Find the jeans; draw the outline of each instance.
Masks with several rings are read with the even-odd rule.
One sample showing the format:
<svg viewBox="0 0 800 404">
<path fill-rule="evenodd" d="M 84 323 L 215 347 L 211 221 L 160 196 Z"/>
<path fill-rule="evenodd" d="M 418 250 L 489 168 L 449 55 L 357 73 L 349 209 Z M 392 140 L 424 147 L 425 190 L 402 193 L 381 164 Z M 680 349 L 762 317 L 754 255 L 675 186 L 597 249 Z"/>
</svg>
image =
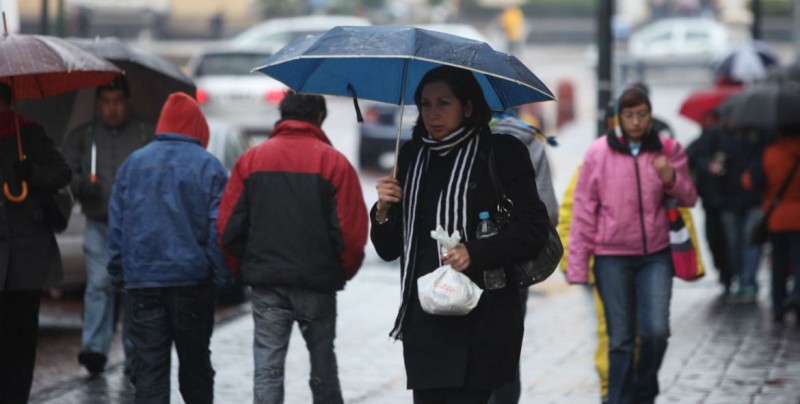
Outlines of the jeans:
<svg viewBox="0 0 800 404">
<path fill-rule="evenodd" d="M 748 243 L 748 239 L 752 229 L 758 217 L 758 210 L 761 208 L 756 207 L 743 212 L 739 212 L 728 210 L 724 210 L 721 214 L 722 222 L 726 237 L 728 248 L 729 257 L 728 262 L 733 274 L 738 277 L 738 284 L 740 292 L 746 288 L 757 288 L 756 278 L 761 256 L 761 250 L 759 246 L 753 246 Z"/>
<path fill-rule="evenodd" d="M 211 364 L 209 347 L 214 321 L 214 297 L 210 285 L 198 286 L 133 289 L 126 291 L 131 314 L 130 337 L 134 345 L 131 380 L 136 388 L 135 403 L 170 404 L 170 393 L 171 349 L 174 342 L 179 362 L 178 380 L 183 401 L 190 404 L 213 402 L 214 371 Z"/>
<path fill-rule="evenodd" d="M 253 313 L 255 326 L 254 347 L 254 404 L 278 404 L 284 402 L 284 368 L 287 351 L 293 324 L 297 322 L 309 352 L 311 371 L 309 382 L 315 404 L 343 403 L 334 348 L 336 321 L 336 292 L 320 292 L 281 287 L 264 287 L 254 286 L 252 296 Z"/>
<path fill-rule="evenodd" d="M 609 338 L 609 373 L 608 402 L 612 404 L 653 401 L 660 391 L 657 374 L 665 354 L 670 333 L 669 324 L 669 311 L 672 288 L 673 269 L 669 249 L 642 256 L 596 256 L 594 271 L 598 289 L 604 306 Z M 638 331 L 639 343 L 638 359 L 634 365 L 634 353 Z"/>
<path fill-rule="evenodd" d="M 84 299 L 83 329 L 81 346 L 83 350 L 107 355 L 110 347 L 114 324 L 115 304 L 116 295 L 107 267 L 109 257 L 107 241 L 107 224 L 103 222 L 87 219 L 84 240 L 84 251 L 87 274 L 87 281 Z M 126 358 L 126 369 L 132 353 L 132 344 L 129 339 L 127 329 L 129 325 L 127 316 L 123 316 L 123 346 Z"/>
<path fill-rule="evenodd" d="M 0 291 L 0 403 L 7 404 L 24 404 L 28 402 L 33 377 L 39 325 L 38 323 L 41 291 L 37 289 L 20 291 Z"/>
<path fill-rule="evenodd" d="M 793 287 L 791 292 L 788 297 L 795 302 L 800 302 L 800 232 L 775 232 L 770 234 L 770 239 L 772 246 L 772 258 L 771 291 L 773 316 L 776 318 L 783 316 L 783 306 L 787 298 L 787 283 L 790 274 L 793 278 Z"/>
</svg>

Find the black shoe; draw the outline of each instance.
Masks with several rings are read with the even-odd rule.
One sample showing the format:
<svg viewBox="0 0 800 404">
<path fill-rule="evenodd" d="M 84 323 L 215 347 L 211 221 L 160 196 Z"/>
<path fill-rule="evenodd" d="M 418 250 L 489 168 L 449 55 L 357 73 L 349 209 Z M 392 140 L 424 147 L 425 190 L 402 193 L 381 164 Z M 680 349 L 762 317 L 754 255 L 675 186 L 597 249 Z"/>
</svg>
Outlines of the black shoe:
<svg viewBox="0 0 800 404">
<path fill-rule="evenodd" d="M 94 374 L 103 373 L 107 359 L 106 355 L 100 353 L 89 351 L 81 351 L 78 356 L 78 363 L 85 367 L 90 374 Z"/>
<path fill-rule="evenodd" d="M 800 311 L 800 298 L 793 296 L 786 298 L 783 302 L 783 310 L 786 311 Z"/>
</svg>

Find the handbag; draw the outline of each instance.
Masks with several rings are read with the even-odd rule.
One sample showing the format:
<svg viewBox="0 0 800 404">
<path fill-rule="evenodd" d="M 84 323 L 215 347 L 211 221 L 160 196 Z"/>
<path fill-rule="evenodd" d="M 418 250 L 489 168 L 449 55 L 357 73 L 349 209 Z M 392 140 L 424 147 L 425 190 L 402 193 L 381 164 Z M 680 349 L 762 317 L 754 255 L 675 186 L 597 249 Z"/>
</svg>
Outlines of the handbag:
<svg viewBox="0 0 800 404">
<path fill-rule="evenodd" d="M 57 233 L 63 232 L 67 228 L 72 212 L 74 200 L 69 184 L 50 194 L 40 196 L 40 203 L 44 216 L 45 222 Z"/>
<path fill-rule="evenodd" d="M 698 260 L 696 249 L 692 239 L 690 231 L 685 222 L 675 199 L 670 198 L 665 202 L 669 223 L 669 236 L 671 256 L 675 276 L 683 280 L 690 281 L 696 280 L 704 276 L 704 271 Z"/>
<path fill-rule="evenodd" d="M 522 288 L 528 287 L 545 280 L 555 271 L 564 253 L 563 245 L 554 225 L 547 220 L 548 233 L 545 245 L 535 257 L 529 260 L 511 265 L 505 268 L 507 283 Z M 499 231 L 503 230 L 507 225 L 513 221 L 513 213 L 514 205 L 512 200 L 508 198 L 496 173 L 493 150 L 489 153 L 489 173 L 496 193 L 497 201 L 496 221 Z"/>
<path fill-rule="evenodd" d="M 756 246 L 760 246 L 767 242 L 768 238 L 768 224 L 769 218 L 785 192 L 795 173 L 800 162 L 800 158 L 795 160 L 795 161 L 790 172 L 782 184 L 780 189 L 776 195 L 771 201 L 766 212 L 759 210 L 759 215 L 754 224 L 749 235 L 748 241 L 750 245 Z"/>
<path fill-rule="evenodd" d="M 669 237 L 671 257 L 675 276 L 683 280 L 690 281 L 696 280 L 706 275 L 702 266 L 698 258 L 697 252 L 691 232 L 685 221 L 680 209 L 677 205 L 677 201 L 673 198 L 667 198 L 665 204 L 669 225 Z M 664 153 L 669 156 L 673 140 L 669 140 L 664 143 Z M 691 220 L 690 214 L 687 209 L 687 219 Z"/>
</svg>

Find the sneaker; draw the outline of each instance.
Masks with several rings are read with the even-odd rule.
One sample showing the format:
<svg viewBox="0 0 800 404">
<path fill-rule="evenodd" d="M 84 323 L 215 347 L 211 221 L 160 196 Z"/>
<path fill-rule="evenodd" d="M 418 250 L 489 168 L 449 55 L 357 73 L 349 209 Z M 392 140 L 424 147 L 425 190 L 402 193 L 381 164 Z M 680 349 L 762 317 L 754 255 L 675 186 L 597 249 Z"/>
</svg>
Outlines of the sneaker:
<svg viewBox="0 0 800 404">
<path fill-rule="evenodd" d="M 88 372 L 93 375 L 95 374 L 102 373 L 104 370 L 107 359 L 106 355 L 100 353 L 89 351 L 81 351 L 78 356 L 78 362 L 87 369 Z"/>
<path fill-rule="evenodd" d="M 750 303 L 757 301 L 757 288 L 754 286 L 747 286 L 743 288 L 740 294 L 740 298 L 742 302 Z"/>
</svg>

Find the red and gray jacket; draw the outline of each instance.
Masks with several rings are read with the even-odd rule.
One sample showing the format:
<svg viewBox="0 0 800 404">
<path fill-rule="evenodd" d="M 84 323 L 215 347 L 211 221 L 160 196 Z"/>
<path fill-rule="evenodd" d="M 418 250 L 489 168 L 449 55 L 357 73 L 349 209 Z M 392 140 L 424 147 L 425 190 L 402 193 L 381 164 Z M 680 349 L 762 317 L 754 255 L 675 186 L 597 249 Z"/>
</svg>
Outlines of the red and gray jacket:
<svg viewBox="0 0 800 404">
<path fill-rule="evenodd" d="M 246 153 L 237 161 L 223 195 L 217 224 L 221 245 L 228 256 L 233 272 L 241 271 L 242 281 L 246 284 L 268 286 L 282 286 L 322 291 L 334 291 L 342 289 L 346 281 L 353 277 L 363 261 L 368 225 L 368 217 L 357 173 L 344 156 L 333 147 L 323 131 L 312 123 L 296 120 L 286 120 L 278 123 L 269 139 Z"/>
</svg>

